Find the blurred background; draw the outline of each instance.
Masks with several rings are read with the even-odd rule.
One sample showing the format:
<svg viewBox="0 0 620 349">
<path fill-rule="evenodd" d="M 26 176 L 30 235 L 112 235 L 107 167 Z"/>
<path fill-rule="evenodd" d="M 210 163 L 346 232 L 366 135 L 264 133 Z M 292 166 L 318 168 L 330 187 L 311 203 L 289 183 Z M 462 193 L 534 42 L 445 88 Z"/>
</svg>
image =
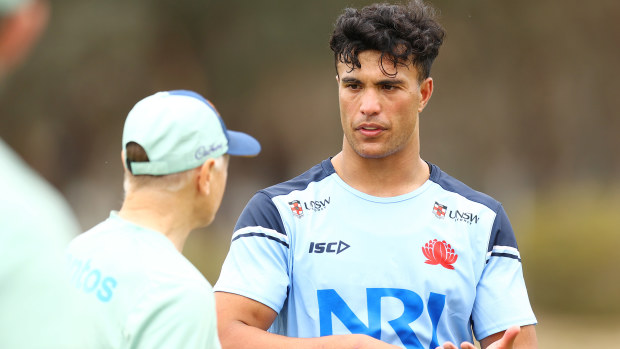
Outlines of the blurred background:
<svg viewBox="0 0 620 349">
<path fill-rule="evenodd" d="M 361 7 L 372 1 L 334 0 L 301 1 L 145 0 L 120 1 L 66 0 L 53 2 L 50 26 L 26 63 L 0 85 L 0 136 L 67 197 L 85 231 L 105 218 L 122 203 L 121 133 L 126 114 L 138 100 L 159 90 L 192 89 L 214 102 L 229 128 L 254 134 L 264 146 L 259 158 L 234 158 L 230 164 L 227 194 L 214 224 L 191 235 L 184 252 L 213 284 L 217 279 L 237 216 L 255 191 L 299 174 L 320 161 L 339 152 L 342 142 L 333 57 L 327 42 L 335 20 L 345 6 Z M 615 343 L 620 339 L 620 264 L 618 260 L 620 209 L 620 65 L 620 2 L 609 0 L 578 1 L 529 0 L 517 1 L 469 0 L 434 0 L 448 35 L 431 72 L 436 84 L 432 100 L 421 116 L 422 157 L 476 189 L 502 200 L 517 234 L 531 301 L 539 319 L 538 334 L 541 347 L 580 348 Z"/>
</svg>

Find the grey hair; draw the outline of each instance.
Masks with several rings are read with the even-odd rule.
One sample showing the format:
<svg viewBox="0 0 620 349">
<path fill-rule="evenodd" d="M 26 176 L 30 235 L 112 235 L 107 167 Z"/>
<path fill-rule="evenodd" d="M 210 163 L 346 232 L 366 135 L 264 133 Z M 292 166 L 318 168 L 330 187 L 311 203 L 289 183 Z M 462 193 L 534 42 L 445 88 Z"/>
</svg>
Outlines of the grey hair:
<svg viewBox="0 0 620 349">
<path fill-rule="evenodd" d="M 125 171 L 123 186 L 125 195 L 130 192 L 136 191 L 142 188 L 151 188 L 166 191 L 172 193 L 177 192 L 186 186 L 193 176 L 193 172 L 198 170 L 200 168 L 196 168 L 168 175 L 157 176 L 151 175 L 139 175 L 135 176 L 128 171 Z M 216 171 L 222 171 L 227 164 L 227 155 L 224 155 L 214 159 Z"/>
</svg>

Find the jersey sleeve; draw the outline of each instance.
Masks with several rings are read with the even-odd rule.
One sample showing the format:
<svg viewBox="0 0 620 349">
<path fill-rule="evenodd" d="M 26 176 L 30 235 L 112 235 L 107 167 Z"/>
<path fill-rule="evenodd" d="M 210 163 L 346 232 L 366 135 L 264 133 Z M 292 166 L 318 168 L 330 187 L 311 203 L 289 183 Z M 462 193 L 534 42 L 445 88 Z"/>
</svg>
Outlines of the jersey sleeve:
<svg viewBox="0 0 620 349">
<path fill-rule="evenodd" d="M 147 293 L 128 318 L 126 332 L 132 334 L 126 347 L 139 349 L 156 348 L 222 349 L 217 334 L 214 298 L 210 288 L 186 286 L 171 288 L 158 288 Z"/>
<path fill-rule="evenodd" d="M 218 280 L 214 287 L 214 291 L 233 293 L 252 299 L 266 305 L 279 313 L 286 299 L 290 283 L 289 254 L 289 238 L 283 224 L 279 211 L 269 196 L 262 192 L 258 192 L 249 202 L 240 216 L 234 231 L 229 252 L 225 260 Z"/>
<path fill-rule="evenodd" d="M 477 294 L 472 313 L 473 329 L 475 336 L 479 340 L 495 333 L 503 331 L 513 325 L 531 325 L 537 322 L 530 304 L 523 276 L 521 259 L 512 227 L 502 206 L 500 204 L 491 232 L 486 259 L 486 264 L 476 289 Z"/>
</svg>

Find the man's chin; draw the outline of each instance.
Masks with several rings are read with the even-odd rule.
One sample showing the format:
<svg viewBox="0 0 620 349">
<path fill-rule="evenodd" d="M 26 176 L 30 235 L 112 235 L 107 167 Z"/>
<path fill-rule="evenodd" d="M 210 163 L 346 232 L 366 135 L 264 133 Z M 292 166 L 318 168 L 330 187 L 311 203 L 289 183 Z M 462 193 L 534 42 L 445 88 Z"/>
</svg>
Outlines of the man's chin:
<svg viewBox="0 0 620 349">
<path fill-rule="evenodd" d="M 369 150 L 360 150 L 355 152 L 361 157 L 365 159 L 382 159 L 387 157 L 392 154 L 390 153 L 385 151 L 373 150 L 375 151 Z"/>
</svg>

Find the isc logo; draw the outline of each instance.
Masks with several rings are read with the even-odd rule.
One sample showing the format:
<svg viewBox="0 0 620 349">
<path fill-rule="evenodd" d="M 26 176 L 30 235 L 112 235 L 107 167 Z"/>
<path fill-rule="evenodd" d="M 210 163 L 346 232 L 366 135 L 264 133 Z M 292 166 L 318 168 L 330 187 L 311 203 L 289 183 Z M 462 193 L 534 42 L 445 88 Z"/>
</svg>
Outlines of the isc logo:
<svg viewBox="0 0 620 349">
<path fill-rule="evenodd" d="M 368 325 L 361 321 L 334 289 L 317 290 L 317 295 L 319 308 L 320 336 L 333 335 L 332 314 L 338 318 L 351 333 L 358 334 L 365 334 L 381 340 L 381 309 L 382 299 L 390 297 L 398 299 L 402 304 L 404 308 L 400 316 L 394 319 L 384 319 L 392 328 L 407 349 L 424 349 L 410 324 L 419 318 L 424 312 L 424 302 L 418 294 L 410 290 L 394 288 L 367 288 Z M 428 348 L 435 348 L 439 346 L 437 338 L 437 326 L 445 305 L 445 295 L 430 292 L 426 307 L 432 326 L 432 336 Z"/>
<path fill-rule="evenodd" d="M 334 253 L 338 254 L 349 248 L 351 246 L 346 243 L 342 241 L 337 242 L 328 242 L 330 243 L 322 242 L 316 243 L 310 242 L 309 253 Z"/>
</svg>

